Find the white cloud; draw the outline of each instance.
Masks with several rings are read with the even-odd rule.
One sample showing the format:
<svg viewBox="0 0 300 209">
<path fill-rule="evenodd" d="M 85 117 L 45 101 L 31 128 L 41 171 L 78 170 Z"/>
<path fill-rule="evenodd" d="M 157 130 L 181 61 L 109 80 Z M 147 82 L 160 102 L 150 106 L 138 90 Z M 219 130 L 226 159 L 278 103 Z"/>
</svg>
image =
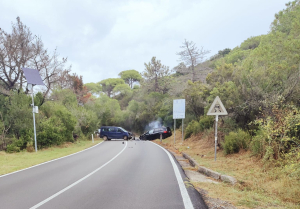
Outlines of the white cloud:
<svg viewBox="0 0 300 209">
<path fill-rule="evenodd" d="M 0 5 L 1 27 L 10 32 L 10 24 L 19 15 L 22 21 L 31 28 L 33 34 L 41 36 L 46 47 L 52 50 L 57 46 L 59 54 L 64 57 L 68 56 L 74 72 L 83 76 L 84 82 L 96 82 L 109 77 L 117 77 L 119 72 L 128 69 L 135 69 L 140 71 L 144 70 L 144 62 L 149 62 L 154 55 L 171 68 L 178 64 L 178 57 L 175 53 L 179 51 L 179 47 L 185 39 L 193 41 L 200 47 L 211 50 L 213 54 L 227 47 L 233 48 L 249 37 L 267 33 L 275 13 L 284 8 L 285 0 L 254 0 L 250 1 L 230 0 L 193 0 L 188 1 L 180 0 L 153 0 L 141 1 L 137 0 L 117 1 L 100 1 L 92 0 L 86 1 L 54 0 L 43 1 L 1 0 Z"/>
</svg>

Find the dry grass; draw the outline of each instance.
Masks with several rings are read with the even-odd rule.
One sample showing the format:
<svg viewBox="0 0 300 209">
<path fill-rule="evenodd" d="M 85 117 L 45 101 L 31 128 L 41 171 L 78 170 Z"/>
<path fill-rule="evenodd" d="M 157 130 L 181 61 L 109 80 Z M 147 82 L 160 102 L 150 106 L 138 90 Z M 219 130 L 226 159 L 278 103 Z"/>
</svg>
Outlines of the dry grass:
<svg viewBox="0 0 300 209">
<path fill-rule="evenodd" d="M 176 134 L 176 142 L 174 147 L 174 136 L 168 138 L 163 141 L 162 145 L 178 153 L 185 152 L 191 156 L 201 165 L 221 173 L 235 177 L 239 183 L 234 186 L 224 183 L 219 184 L 199 183 L 194 183 L 195 186 L 208 190 L 209 196 L 219 198 L 230 202 L 240 208 L 300 208 L 300 180 L 289 176 L 279 168 L 273 167 L 266 168 L 261 161 L 255 157 L 251 156 L 251 153 L 243 150 L 236 154 L 229 155 L 225 156 L 222 150 L 217 150 L 217 161 L 214 161 L 214 136 L 213 131 L 208 131 L 192 137 L 182 142 L 181 133 L 179 130 Z"/>
<path fill-rule="evenodd" d="M 3 151 L 0 152 L 0 175 L 6 174 L 42 163 L 51 160 L 62 157 L 67 155 L 72 154 L 90 147 L 97 144 L 101 142 L 100 138 L 95 138 L 95 144 L 90 141 L 79 141 L 75 143 L 65 143 L 61 145 L 51 147 L 46 149 L 38 150 L 38 152 L 27 152 L 26 150 L 18 153 L 14 153 L 10 154 Z"/>
</svg>

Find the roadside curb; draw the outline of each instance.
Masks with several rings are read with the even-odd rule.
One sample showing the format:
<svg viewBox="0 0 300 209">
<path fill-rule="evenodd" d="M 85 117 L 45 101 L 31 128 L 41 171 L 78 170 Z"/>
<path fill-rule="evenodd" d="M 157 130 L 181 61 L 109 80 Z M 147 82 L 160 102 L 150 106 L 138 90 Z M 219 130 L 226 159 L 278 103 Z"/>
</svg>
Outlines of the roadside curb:
<svg viewBox="0 0 300 209">
<path fill-rule="evenodd" d="M 204 167 L 199 165 L 194 159 L 187 154 L 182 152 L 182 156 L 188 160 L 192 166 L 196 168 L 198 172 L 210 177 L 214 178 L 214 179 L 223 181 L 229 183 L 233 185 L 235 185 L 237 182 L 236 178 L 235 178 L 231 176 L 223 175 L 210 169 Z"/>
</svg>

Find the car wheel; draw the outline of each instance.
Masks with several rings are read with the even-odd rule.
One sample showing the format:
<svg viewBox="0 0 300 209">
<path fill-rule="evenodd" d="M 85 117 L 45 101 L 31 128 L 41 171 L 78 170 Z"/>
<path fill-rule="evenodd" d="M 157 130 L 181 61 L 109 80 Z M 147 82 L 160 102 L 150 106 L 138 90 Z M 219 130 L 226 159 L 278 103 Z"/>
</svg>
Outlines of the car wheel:
<svg viewBox="0 0 300 209">
<path fill-rule="evenodd" d="M 123 137 L 124 140 L 128 140 L 128 137 L 126 136 Z"/>
<path fill-rule="evenodd" d="M 110 140 L 108 139 L 107 136 L 103 136 L 103 140 L 106 141 Z"/>
</svg>

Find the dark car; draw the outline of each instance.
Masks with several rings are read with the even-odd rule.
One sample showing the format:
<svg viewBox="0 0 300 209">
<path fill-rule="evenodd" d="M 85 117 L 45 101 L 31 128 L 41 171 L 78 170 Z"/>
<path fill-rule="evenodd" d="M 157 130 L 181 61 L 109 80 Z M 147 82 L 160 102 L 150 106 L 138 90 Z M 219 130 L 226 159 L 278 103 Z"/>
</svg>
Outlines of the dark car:
<svg viewBox="0 0 300 209">
<path fill-rule="evenodd" d="M 121 127 L 109 126 L 103 126 L 98 130 L 99 132 L 100 138 L 103 138 L 105 140 L 118 139 L 122 139 L 127 140 L 132 138 L 132 133 L 126 130 Z"/>
<path fill-rule="evenodd" d="M 162 127 L 160 128 L 156 128 L 149 131 L 140 136 L 140 140 L 149 140 L 160 139 L 160 135 L 162 135 L 162 139 L 164 139 L 171 136 L 172 134 L 171 129 L 168 127 Z"/>
</svg>

